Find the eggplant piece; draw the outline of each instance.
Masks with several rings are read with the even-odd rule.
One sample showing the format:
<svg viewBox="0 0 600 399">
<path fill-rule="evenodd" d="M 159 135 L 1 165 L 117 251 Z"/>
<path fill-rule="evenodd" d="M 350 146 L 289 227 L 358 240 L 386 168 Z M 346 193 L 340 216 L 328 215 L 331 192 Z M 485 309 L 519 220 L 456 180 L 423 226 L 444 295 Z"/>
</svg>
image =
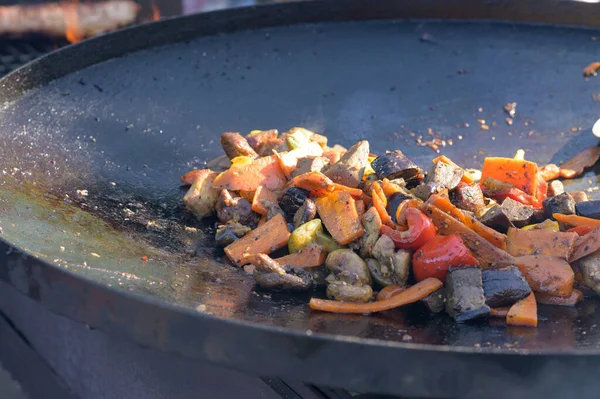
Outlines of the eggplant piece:
<svg viewBox="0 0 600 399">
<path fill-rule="evenodd" d="M 480 267 L 450 267 L 446 278 L 445 291 L 446 298 L 445 307 L 447 312 L 458 322 L 463 322 L 487 315 L 489 313 L 490 307 L 485 302 L 485 298 L 483 289 L 482 274 Z"/>
<path fill-rule="evenodd" d="M 593 201 L 581 202 L 575 204 L 575 207 L 577 215 L 586 217 L 594 219 L 600 219 L 600 200 L 595 200 Z"/>
<path fill-rule="evenodd" d="M 261 288 L 286 291 L 306 291 L 312 287 L 313 281 L 309 273 L 303 269 L 288 265 L 282 266 L 276 261 L 265 254 L 258 254 L 251 257 L 250 263 L 255 266 L 253 276 Z"/>
<path fill-rule="evenodd" d="M 388 199 L 387 210 L 388 213 L 394 222 L 396 222 L 396 215 L 398 208 L 404 201 L 412 199 L 412 197 L 400 192 L 396 192 L 391 195 Z"/>
<path fill-rule="evenodd" d="M 550 219 L 554 220 L 552 214 L 557 213 L 568 215 L 572 215 L 576 213 L 575 206 L 576 202 L 570 194 L 565 192 L 556 196 L 546 199 L 543 203 L 543 207 L 545 212 L 545 216 Z"/>
<path fill-rule="evenodd" d="M 485 303 L 492 308 L 510 306 L 520 300 L 525 298 L 531 293 L 531 289 L 523 276 L 517 267 L 512 266 L 507 268 L 495 269 L 490 269 L 482 271 L 482 280 L 485 299 Z"/>
<path fill-rule="evenodd" d="M 568 193 L 572 196 L 576 203 L 584 202 L 589 201 L 589 199 L 585 191 L 576 191 L 574 192 Z"/>
<path fill-rule="evenodd" d="M 440 289 L 432 293 L 426 297 L 421 300 L 421 301 L 429 311 L 431 313 L 438 313 L 442 312 L 445 308 L 445 295 L 444 288 L 440 288 Z"/>
<path fill-rule="evenodd" d="M 509 227 L 514 227 L 514 226 L 503 211 L 500 205 L 494 205 L 488 209 L 485 213 L 478 218 L 481 223 L 502 233 L 506 233 Z"/>
<path fill-rule="evenodd" d="M 451 202 L 459 208 L 468 211 L 476 213 L 480 210 L 485 207 L 484 197 L 481 189 L 478 184 L 474 184 L 470 185 L 463 182 L 460 182 L 450 195 Z"/>
<path fill-rule="evenodd" d="M 252 211 L 252 206 L 249 201 L 241 197 L 233 197 L 228 190 L 222 190 L 216 202 L 215 207 L 219 221 L 224 224 L 230 221 L 235 221 L 252 228 L 256 227 L 259 219 L 259 215 Z"/>
<path fill-rule="evenodd" d="M 436 194 L 444 190 L 445 187 L 436 183 L 432 182 L 424 183 L 419 185 L 412 190 L 413 194 L 418 198 L 424 201 L 426 201 L 431 195 Z"/>
<path fill-rule="evenodd" d="M 330 281 L 327 287 L 326 293 L 327 297 L 334 300 L 346 302 L 365 303 L 371 300 L 373 293 L 371 286 L 367 285 L 351 285 L 341 281 Z"/>
<path fill-rule="evenodd" d="M 600 295 L 600 252 L 596 252 L 585 257 L 577 261 L 577 266 L 582 276 L 584 284 L 589 288 L 593 290 L 597 295 Z"/>
<path fill-rule="evenodd" d="M 303 205 L 298 209 L 294 215 L 293 220 L 293 225 L 294 229 L 298 228 L 299 226 L 312 220 L 316 217 L 317 211 L 316 205 L 313 200 L 307 198 Z"/>
<path fill-rule="evenodd" d="M 224 247 L 230 244 L 243 236 L 251 231 L 252 229 L 239 223 L 230 221 L 229 223 L 222 225 L 218 225 L 215 236 L 215 241 L 217 246 Z"/>
<path fill-rule="evenodd" d="M 438 186 L 452 190 L 459 184 L 464 174 L 464 170 L 458 167 L 442 162 L 436 162 L 428 173 L 425 179 L 424 183 L 433 183 Z"/>
<path fill-rule="evenodd" d="M 505 214 L 508 219 L 514 226 L 519 228 L 527 225 L 531 223 L 531 220 L 534 214 L 534 210 L 532 207 L 521 204 L 521 203 L 510 198 L 506 198 L 502 203 L 501 207 L 501 211 Z"/>
<path fill-rule="evenodd" d="M 558 180 L 554 180 L 548 184 L 548 188 L 547 195 L 549 197 L 553 197 L 561 194 L 565 192 L 564 186 L 562 182 Z"/>
<path fill-rule="evenodd" d="M 360 184 L 369 161 L 369 145 L 368 141 L 364 140 L 358 142 L 347 151 L 339 160 L 339 161 L 329 167 L 324 174 L 334 182 L 340 184 L 353 188 L 357 188 Z"/>
<path fill-rule="evenodd" d="M 222 146 L 224 151 L 230 160 L 239 156 L 245 156 L 249 157 L 254 158 L 258 157 L 258 155 L 243 136 L 238 133 L 232 132 L 224 132 L 220 138 L 220 142 Z"/>
<path fill-rule="evenodd" d="M 372 167 L 379 179 L 383 179 L 386 178 L 390 180 L 401 178 L 408 184 L 419 180 L 422 173 L 422 170 L 412 161 L 408 158 L 399 150 L 392 151 L 386 151 L 386 153 L 376 158 L 371 164 Z"/>
<path fill-rule="evenodd" d="M 309 191 L 301 188 L 295 187 L 288 187 L 285 191 L 279 201 L 279 205 L 286 215 L 286 219 L 292 220 L 295 214 L 298 210 L 305 202 L 309 194 Z"/>
<path fill-rule="evenodd" d="M 328 166 L 330 162 L 327 158 L 318 156 L 316 157 L 309 157 L 303 158 L 298 161 L 296 169 L 292 173 L 290 177 L 291 178 L 307 173 L 315 171 L 321 172 L 323 170 Z"/>
</svg>

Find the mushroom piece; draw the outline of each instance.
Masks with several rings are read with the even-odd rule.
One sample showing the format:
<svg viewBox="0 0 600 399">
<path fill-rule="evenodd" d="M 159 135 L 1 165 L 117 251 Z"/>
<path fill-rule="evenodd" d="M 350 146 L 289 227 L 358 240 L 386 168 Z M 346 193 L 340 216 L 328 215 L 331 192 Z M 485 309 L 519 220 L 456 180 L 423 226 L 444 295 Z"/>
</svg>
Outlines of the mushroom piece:
<svg viewBox="0 0 600 399">
<path fill-rule="evenodd" d="M 216 232 L 215 237 L 216 245 L 221 247 L 225 247 L 243 236 L 253 230 L 249 227 L 243 225 L 234 221 L 231 221 L 223 225 L 219 225 Z"/>
<path fill-rule="evenodd" d="M 353 302 L 364 303 L 369 302 L 372 297 L 373 293 L 371 286 L 367 285 L 350 285 L 342 281 L 330 281 L 327 287 L 326 293 L 328 298 L 345 302 Z"/>
<path fill-rule="evenodd" d="M 390 285 L 397 285 L 401 286 L 405 285 L 410 275 L 412 255 L 409 251 L 400 249 L 394 253 L 391 258 L 388 259 L 386 263 L 381 262 L 375 259 L 366 259 L 366 263 L 374 281 L 378 284 L 383 287 Z"/>
<path fill-rule="evenodd" d="M 373 248 L 378 240 L 382 224 L 382 220 L 377 211 L 374 207 L 372 207 L 361 216 L 361 222 L 366 233 L 359 239 L 360 256 L 363 258 L 369 257 Z"/>
<path fill-rule="evenodd" d="M 281 144 L 282 140 L 278 138 L 278 130 L 274 129 L 269 130 L 261 131 L 254 131 L 247 135 L 246 139 L 248 143 L 252 148 L 259 156 L 263 156 L 272 155 L 272 150 L 276 147 Z"/>
<path fill-rule="evenodd" d="M 282 266 L 276 261 L 265 254 L 257 254 L 248 258 L 251 264 L 255 266 L 253 276 L 261 288 L 288 291 L 306 291 L 312 287 L 312 277 L 308 272 L 302 269 L 288 265 Z"/>
<path fill-rule="evenodd" d="M 600 252 L 596 252 L 581 259 L 577 261 L 577 265 L 582 276 L 584 284 L 589 288 L 593 290 L 597 295 L 600 295 Z"/>
<path fill-rule="evenodd" d="M 252 211 L 252 206 L 249 201 L 241 197 L 233 197 L 228 190 L 222 190 L 216 202 L 215 207 L 218 219 L 224 224 L 232 220 L 253 228 L 257 226 L 258 222 L 258 214 Z"/>
<path fill-rule="evenodd" d="M 325 265 L 337 278 L 343 273 L 346 281 L 352 281 L 353 283 L 371 285 L 371 276 L 365 262 L 356 253 L 349 249 L 340 249 L 332 252 L 328 255 L 326 260 Z M 349 279 L 355 276 L 355 280 L 353 281 Z"/>
<path fill-rule="evenodd" d="M 347 151 L 336 163 L 332 165 L 325 171 L 325 175 L 330 178 L 333 182 L 344 185 L 348 187 L 357 188 L 362 181 L 362 178 L 369 161 L 368 159 L 369 153 L 369 145 L 368 141 L 364 140 L 358 142 Z"/>
<path fill-rule="evenodd" d="M 220 138 L 220 142 L 226 155 L 231 159 L 240 156 L 247 156 L 253 158 L 259 157 L 258 155 L 243 136 L 238 133 L 230 132 L 224 132 Z"/>
<path fill-rule="evenodd" d="M 194 180 L 191 186 L 185 195 L 183 200 L 187 209 L 197 216 L 202 218 L 212 215 L 215 210 L 215 205 L 220 193 L 219 189 L 215 189 L 212 185 L 218 173 L 212 171 L 208 169 L 198 171 L 194 176 Z"/>
<path fill-rule="evenodd" d="M 294 215 L 293 220 L 293 224 L 295 229 L 299 227 L 299 226 L 312 220 L 316 217 L 317 211 L 316 205 L 313 200 L 307 198 L 303 205 L 298 209 Z"/>
</svg>

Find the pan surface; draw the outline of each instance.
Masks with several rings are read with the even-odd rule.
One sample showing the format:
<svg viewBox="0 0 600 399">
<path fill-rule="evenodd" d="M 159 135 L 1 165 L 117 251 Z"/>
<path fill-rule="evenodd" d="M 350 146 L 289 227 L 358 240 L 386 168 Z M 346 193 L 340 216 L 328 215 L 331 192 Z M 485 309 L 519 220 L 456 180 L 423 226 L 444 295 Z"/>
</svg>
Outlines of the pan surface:
<svg viewBox="0 0 600 399">
<path fill-rule="evenodd" d="M 589 380 L 600 363 L 600 313 L 595 299 L 574 308 L 541 307 L 539 329 L 506 328 L 501 322 L 458 325 L 446 317 L 431 316 L 418 307 L 371 316 L 339 316 L 312 312 L 307 308 L 308 297 L 254 291 L 252 278 L 222 261 L 223 254 L 212 247 L 213 221 L 200 222 L 184 211 L 179 176 L 222 153 L 218 141 L 220 132 L 303 126 L 327 135 L 332 143 L 347 145 L 368 138 L 374 153 L 398 147 L 425 168 L 436 154 L 432 149 L 417 142 L 439 137 L 447 142 L 439 152 L 468 167 L 478 167 L 486 155 L 511 156 L 522 147 L 533 162 L 558 162 L 597 141 L 588 130 L 599 116 L 600 80 L 582 78 L 582 68 L 600 56 L 598 32 L 592 29 L 478 21 L 411 20 L 407 17 L 437 17 L 528 20 L 564 24 L 592 25 L 594 13 L 589 5 L 556 3 L 554 11 L 539 11 L 532 2 L 483 4 L 479 2 L 375 2 L 350 1 L 266 6 L 181 18 L 130 29 L 67 48 L 23 68 L 1 81 L 0 96 L 6 101 L 0 111 L 0 224 L 3 242 L 1 278 L 56 312 L 98 328 L 130 337 L 145 345 L 240 369 L 367 391 L 428 396 L 494 397 L 507 395 L 587 394 L 595 387 Z M 588 189 L 595 197 L 596 171 L 589 171 L 582 179 L 569 183 L 569 190 Z M 517 116 L 509 126 L 502 106 L 517 101 Z M 558 382 L 567 375 L 571 383 L 566 388 Z"/>
</svg>

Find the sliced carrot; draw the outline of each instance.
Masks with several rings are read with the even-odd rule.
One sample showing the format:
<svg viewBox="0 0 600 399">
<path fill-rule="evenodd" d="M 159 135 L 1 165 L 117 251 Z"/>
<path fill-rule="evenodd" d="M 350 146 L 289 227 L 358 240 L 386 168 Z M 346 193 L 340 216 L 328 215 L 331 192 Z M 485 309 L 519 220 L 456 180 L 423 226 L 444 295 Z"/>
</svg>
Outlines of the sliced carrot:
<svg viewBox="0 0 600 399">
<path fill-rule="evenodd" d="M 589 147 L 584 150 L 583 151 L 561 165 L 560 170 L 561 177 L 568 179 L 573 178 L 583 173 L 584 169 L 593 166 L 600 158 L 600 147 L 596 146 L 592 147 Z"/>
<path fill-rule="evenodd" d="M 573 262 L 578 260 L 586 256 L 594 253 L 600 250 L 600 227 L 597 227 L 589 233 L 585 235 L 578 238 L 573 251 L 569 259 L 569 262 Z"/>
<path fill-rule="evenodd" d="M 573 232 L 577 234 L 579 236 L 583 236 L 589 233 L 594 230 L 594 227 L 590 226 L 577 226 L 567 230 L 567 232 Z"/>
<path fill-rule="evenodd" d="M 401 191 L 398 185 L 392 183 L 386 178 L 384 178 L 381 183 L 383 191 L 384 191 L 385 195 L 389 197 L 390 196 L 394 194 L 394 193 L 401 192 Z"/>
<path fill-rule="evenodd" d="M 381 198 L 381 196 L 377 194 L 375 187 L 377 185 L 373 185 L 372 194 L 373 206 L 377 211 L 381 219 L 383 224 L 395 228 L 395 224 L 388 213 L 385 204 Z"/>
<path fill-rule="evenodd" d="M 505 235 L 483 224 L 473 217 L 468 216 L 455 206 L 451 202 L 448 198 L 444 198 L 437 195 L 431 195 L 427 202 L 430 203 L 436 207 L 452 216 L 467 226 L 483 238 L 490 242 L 498 248 L 505 250 L 507 245 L 506 241 L 507 239 Z"/>
<path fill-rule="evenodd" d="M 275 259 L 281 266 L 289 265 L 301 268 L 310 268 L 320 266 L 325 263 L 327 252 L 324 246 L 313 244 L 315 245 L 310 245 L 295 253 Z"/>
<path fill-rule="evenodd" d="M 287 223 L 282 215 L 278 214 L 265 223 L 249 233 L 225 247 L 224 251 L 231 261 L 238 266 L 242 266 L 249 263 L 244 255 L 268 254 L 277 250 L 287 245 L 290 234 Z"/>
<path fill-rule="evenodd" d="M 403 292 L 408 288 L 403 286 L 397 285 L 389 285 L 385 287 L 377 294 L 376 299 L 378 301 L 386 300 Z"/>
<path fill-rule="evenodd" d="M 247 191 L 241 190 L 239 191 L 240 197 L 241 197 L 247 200 L 251 203 L 253 202 L 255 194 L 255 191 Z"/>
<path fill-rule="evenodd" d="M 507 252 L 514 256 L 537 255 L 548 255 L 567 260 L 573 251 L 578 236 L 574 233 L 562 232 L 554 232 L 540 229 L 524 230 L 513 228 L 509 228 L 507 235 Z"/>
<path fill-rule="evenodd" d="M 575 226 L 575 227 L 580 226 L 587 226 L 596 227 L 600 226 L 600 220 L 576 215 L 566 215 L 555 213 L 554 212 L 553 216 L 556 220 L 566 225 Z"/>
<path fill-rule="evenodd" d="M 499 308 L 491 308 L 489 312 L 489 316 L 494 317 L 502 318 L 506 318 L 510 309 L 510 307 L 501 307 Z"/>
<path fill-rule="evenodd" d="M 355 205 L 358 216 L 361 217 L 365 212 L 365 204 L 363 200 L 361 199 L 355 201 Z"/>
<path fill-rule="evenodd" d="M 546 181 L 549 181 L 554 180 L 559 178 L 561 174 L 560 169 L 557 165 L 553 164 L 549 164 L 539 168 L 539 172 L 540 177 Z"/>
<path fill-rule="evenodd" d="M 515 303 L 510 309 L 506 317 L 507 325 L 532 327 L 537 327 L 538 322 L 537 313 L 537 305 L 535 297 L 532 292 L 528 297 Z"/>
<path fill-rule="evenodd" d="M 580 290 L 574 289 L 569 297 L 560 297 L 552 295 L 545 293 L 535 293 L 536 301 L 541 304 L 563 306 L 574 306 L 579 302 L 583 301 L 584 297 L 583 293 Z"/>
<path fill-rule="evenodd" d="M 555 296 L 566 297 L 570 296 L 572 292 L 574 279 L 574 273 L 572 268 L 565 260 L 545 255 L 530 255 L 528 256 L 514 257 L 513 265 L 517 266 L 533 291 L 548 293 Z"/>
<path fill-rule="evenodd" d="M 313 298 L 310 301 L 310 309 L 336 313 L 356 313 L 361 314 L 385 311 L 416 302 L 426 297 L 431 293 L 436 291 L 444 285 L 440 280 L 433 278 L 428 278 L 408 288 L 404 291 L 387 299 L 368 303 L 351 303 Z"/>
<path fill-rule="evenodd" d="M 357 212 L 354 199 L 347 191 L 335 191 L 315 200 L 316 207 L 322 221 L 329 232 L 336 241 L 341 245 L 345 245 L 361 237 L 365 232 Z"/>
<path fill-rule="evenodd" d="M 463 169 L 456 164 L 447 157 L 444 154 L 433 159 L 433 163 L 442 162 L 455 168 Z M 471 175 L 465 174 L 464 174 L 461 180 L 463 182 L 467 184 L 471 184 L 475 182 Z"/>
<path fill-rule="evenodd" d="M 257 213 L 261 215 L 267 215 L 268 210 L 262 201 L 268 202 L 274 204 L 278 203 L 277 197 L 275 193 L 264 186 L 259 186 L 256 191 L 252 201 L 252 210 Z"/>
<path fill-rule="evenodd" d="M 219 174 L 213 183 L 213 187 L 235 191 L 241 190 L 248 191 L 255 191 L 258 187 L 262 185 L 274 191 L 280 189 L 285 185 L 286 179 L 278 161 L 277 157 L 273 155 L 256 159 L 250 163 L 233 164 L 228 170 Z"/>
<path fill-rule="evenodd" d="M 299 159 L 311 156 L 320 156 L 323 154 L 323 150 L 319 144 L 315 142 L 310 142 L 304 146 L 285 152 L 275 154 L 279 160 L 281 168 L 286 177 L 289 178 L 293 171 L 296 169 Z"/>
<path fill-rule="evenodd" d="M 462 223 L 436 207 L 429 203 L 425 203 L 420 208 L 432 221 L 437 228 L 439 234 L 444 235 L 458 234 L 461 238 L 463 242 L 470 250 L 472 254 L 479 263 L 481 267 L 486 268 L 497 263 L 510 264 L 514 259 L 510 254 L 491 243 Z"/>
<path fill-rule="evenodd" d="M 512 158 L 492 157 L 486 157 L 483 164 L 481 182 L 487 178 L 491 178 L 500 181 L 512 184 L 517 188 L 537 198 L 538 180 L 538 168 L 536 163 L 523 160 L 517 160 Z"/>
</svg>

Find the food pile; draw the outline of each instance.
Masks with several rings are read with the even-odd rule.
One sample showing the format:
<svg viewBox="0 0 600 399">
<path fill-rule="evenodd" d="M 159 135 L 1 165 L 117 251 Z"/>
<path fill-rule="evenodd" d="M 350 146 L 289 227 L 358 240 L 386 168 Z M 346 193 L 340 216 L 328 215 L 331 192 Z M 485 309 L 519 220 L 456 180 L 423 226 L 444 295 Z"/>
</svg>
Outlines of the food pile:
<svg viewBox="0 0 600 399">
<path fill-rule="evenodd" d="M 184 199 L 187 209 L 202 218 L 216 215 L 219 221 L 215 239 L 232 263 L 252 274 L 258 285 L 265 289 L 305 291 L 326 287 L 327 300 L 312 298 L 309 306 L 315 310 L 344 313 L 373 313 L 419 302 L 433 313 L 446 312 L 459 322 L 485 317 L 503 317 L 509 325 L 537 326 L 537 303 L 572 307 L 583 299 L 586 292 L 600 294 L 600 201 L 589 201 L 585 192 L 566 192 L 559 178 L 573 178 L 598 161 L 600 148 L 589 148 L 561 166 L 547 165 L 541 167 L 525 159 L 521 149 L 514 158 L 486 157 L 481 170 L 465 170 L 443 155 L 435 158 L 425 171 L 398 150 L 372 155 L 367 141 L 360 141 L 348 149 L 338 145 L 329 146 L 326 137 L 302 128 L 294 128 L 282 134 L 275 130 L 254 131 L 246 136 L 229 132 L 221 134 L 221 143 L 226 155 L 222 171 L 207 169 L 190 171 L 181 180 L 191 186 Z"/>
</svg>

